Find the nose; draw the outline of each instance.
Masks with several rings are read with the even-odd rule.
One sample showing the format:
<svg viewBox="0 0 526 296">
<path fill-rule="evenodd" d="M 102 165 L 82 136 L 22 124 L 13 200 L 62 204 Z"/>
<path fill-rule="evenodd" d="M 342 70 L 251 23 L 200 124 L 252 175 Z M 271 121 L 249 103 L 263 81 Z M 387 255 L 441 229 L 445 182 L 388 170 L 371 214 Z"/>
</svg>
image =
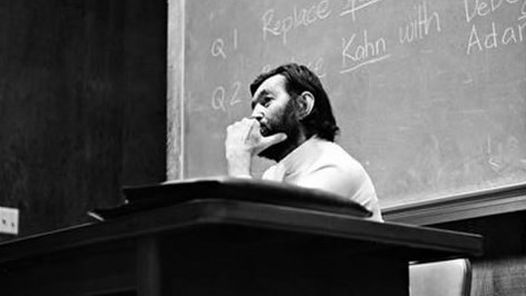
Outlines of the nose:
<svg viewBox="0 0 526 296">
<path fill-rule="evenodd" d="M 253 118 L 259 121 L 264 118 L 264 107 L 260 104 L 256 104 L 251 115 L 251 118 Z"/>
</svg>

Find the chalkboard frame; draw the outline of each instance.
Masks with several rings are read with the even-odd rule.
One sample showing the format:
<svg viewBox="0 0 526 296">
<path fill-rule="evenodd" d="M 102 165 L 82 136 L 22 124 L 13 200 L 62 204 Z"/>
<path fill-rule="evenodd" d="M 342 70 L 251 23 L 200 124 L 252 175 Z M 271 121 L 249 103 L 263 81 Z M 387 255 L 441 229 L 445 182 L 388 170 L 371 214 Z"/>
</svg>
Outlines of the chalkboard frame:
<svg viewBox="0 0 526 296">
<path fill-rule="evenodd" d="M 463 220 L 508 213 L 522 211 L 526 211 L 526 182 L 514 185 L 486 190 L 454 195 L 439 199 L 424 202 L 386 208 L 381 209 L 385 219 L 387 221 L 421 225 L 426 225 Z"/>
<path fill-rule="evenodd" d="M 167 120 L 166 166 L 166 174 L 167 180 L 182 180 L 184 177 L 183 172 L 184 162 L 184 111 L 184 75 L 185 71 L 184 67 L 185 29 L 185 4 L 186 0 L 169 0 L 168 5 L 167 54 Z"/>
</svg>

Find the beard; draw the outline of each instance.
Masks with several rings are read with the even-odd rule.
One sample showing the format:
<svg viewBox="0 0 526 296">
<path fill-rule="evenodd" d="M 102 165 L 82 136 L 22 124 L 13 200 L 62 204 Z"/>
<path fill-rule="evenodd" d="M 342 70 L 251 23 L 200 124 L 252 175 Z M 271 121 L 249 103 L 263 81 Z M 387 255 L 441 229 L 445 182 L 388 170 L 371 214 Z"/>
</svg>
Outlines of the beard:
<svg viewBox="0 0 526 296">
<path fill-rule="evenodd" d="M 287 135 L 287 139 L 269 147 L 258 154 L 258 156 L 277 161 L 281 159 L 296 147 L 300 131 L 300 124 L 295 115 L 293 102 L 291 99 L 287 104 L 282 113 L 278 114 L 277 120 L 268 122 L 267 123 L 261 122 L 261 134 L 266 137 L 278 133 L 284 133 Z"/>
</svg>

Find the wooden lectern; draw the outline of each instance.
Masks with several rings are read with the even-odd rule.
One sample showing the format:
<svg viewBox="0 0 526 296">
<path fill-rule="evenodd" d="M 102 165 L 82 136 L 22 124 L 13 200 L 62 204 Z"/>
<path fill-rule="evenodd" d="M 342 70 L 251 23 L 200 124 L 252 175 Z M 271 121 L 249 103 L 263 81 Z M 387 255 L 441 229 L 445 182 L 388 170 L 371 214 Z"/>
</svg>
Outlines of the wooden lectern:
<svg viewBox="0 0 526 296">
<path fill-rule="evenodd" d="M 364 213 L 353 204 L 349 205 L 349 213 L 335 209 L 342 200 L 323 203 L 323 193 L 244 180 L 222 179 L 218 181 L 197 181 L 127 189 L 126 194 L 136 200 L 116 209 L 97 211 L 106 221 L 84 225 L 11 241 L 0 244 L 0 283 L 3 295 L 150 295 L 374 295 L 408 295 L 408 261 L 429 261 L 462 256 L 480 255 L 482 251 L 482 238 L 476 235 L 398 224 L 373 222 L 358 216 Z"/>
</svg>

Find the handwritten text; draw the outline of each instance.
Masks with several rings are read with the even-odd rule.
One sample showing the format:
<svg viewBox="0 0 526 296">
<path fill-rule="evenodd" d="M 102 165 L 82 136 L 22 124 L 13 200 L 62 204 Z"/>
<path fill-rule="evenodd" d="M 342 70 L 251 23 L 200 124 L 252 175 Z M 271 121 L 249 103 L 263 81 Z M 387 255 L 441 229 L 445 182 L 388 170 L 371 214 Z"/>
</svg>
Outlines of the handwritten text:
<svg viewBox="0 0 526 296">
<path fill-rule="evenodd" d="M 276 13 L 275 9 L 270 9 L 265 12 L 262 18 L 263 26 L 262 28 L 263 32 L 263 40 L 267 40 L 269 34 L 272 35 L 281 37 L 283 44 L 287 43 L 288 34 L 302 26 L 306 27 L 313 24 L 318 21 L 325 19 L 330 16 L 331 12 L 328 0 L 323 0 L 307 8 L 297 8 L 295 5 L 291 14 L 279 19 L 275 18 Z"/>
<path fill-rule="evenodd" d="M 342 37 L 342 68 L 340 71 L 341 74 L 351 72 L 365 65 L 380 61 L 390 57 L 390 55 L 387 51 L 387 44 L 385 39 L 381 37 L 371 42 L 369 39 L 367 30 L 364 30 L 361 36 L 358 36 L 358 40 L 356 34 L 352 34 L 348 39 Z"/>
</svg>

